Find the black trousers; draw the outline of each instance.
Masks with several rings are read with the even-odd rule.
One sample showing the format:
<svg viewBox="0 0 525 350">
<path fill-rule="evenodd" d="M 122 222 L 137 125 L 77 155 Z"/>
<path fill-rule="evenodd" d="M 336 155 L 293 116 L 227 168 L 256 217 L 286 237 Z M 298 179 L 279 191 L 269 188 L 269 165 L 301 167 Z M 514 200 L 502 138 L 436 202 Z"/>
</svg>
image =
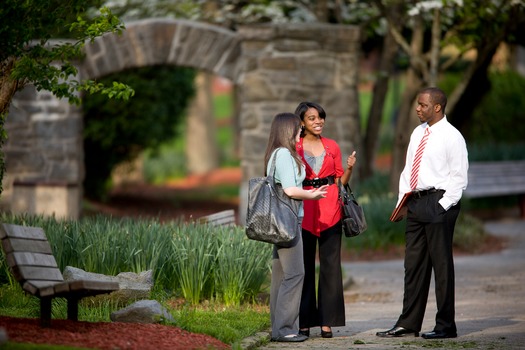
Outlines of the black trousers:
<svg viewBox="0 0 525 350">
<path fill-rule="evenodd" d="M 418 198 L 411 198 L 407 205 L 408 210 L 405 236 L 406 240 L 406 247 L 404 264 L 405 270 L 403 309 L 396 325 L 416 331 L 421 330 L 423 320 L 427 303 L 432 272 L 434 270 L 437 311 L 434 330 L 453 333 L 457 332 L 455 321 L 455 280 L 452 243 L 455 225 L 460 209 L 459 203 L 445 211 L 437 201 L 442 198 L 443 192 L 437 192 Z"/>
<path fill-rule="evenodd" d="M 341 250 L 342 228 L 340 223 L 322 232 L 319 238 L 304 229 L 302 233 L 303 243 L 303 253 L 305 272 L 299 318 L 299 324 L 300 328 L 308 328 L 318 326 L 345 326 L 345 312 L 342 279 L 341 256 Z M 316 294 L 316 255 L 317 245 L 319 245 L 319 278 Z"/>
</svg>

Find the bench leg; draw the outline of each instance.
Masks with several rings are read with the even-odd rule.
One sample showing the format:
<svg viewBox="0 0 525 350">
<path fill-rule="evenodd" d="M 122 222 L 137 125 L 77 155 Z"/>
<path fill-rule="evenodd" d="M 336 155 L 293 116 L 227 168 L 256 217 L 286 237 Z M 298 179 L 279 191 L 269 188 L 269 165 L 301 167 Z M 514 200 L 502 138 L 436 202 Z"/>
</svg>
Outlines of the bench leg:
<svg viewBox="0 0 525 350">
<path fill-rule="evenodd" d="M 80 299 L 75 297 L 67 297 L 67 316 L 68 320 L 78 321 L 78 304 Z"/>
<path fill-rule="evenodd" d="M 40 312 L 41 326 L 44 327 L 50 327 L 51 319 L 51 314 L 52 298 L 46 297 L 42 297 L 44 298 L 40 298 Z"/>
<path fill-rule="evenodd" d="M 522 194 L 518 196 L 519 205 L 520 209 L 520 214 L 522 219 L 525 219 L 525 194 Z"/>
</svg>

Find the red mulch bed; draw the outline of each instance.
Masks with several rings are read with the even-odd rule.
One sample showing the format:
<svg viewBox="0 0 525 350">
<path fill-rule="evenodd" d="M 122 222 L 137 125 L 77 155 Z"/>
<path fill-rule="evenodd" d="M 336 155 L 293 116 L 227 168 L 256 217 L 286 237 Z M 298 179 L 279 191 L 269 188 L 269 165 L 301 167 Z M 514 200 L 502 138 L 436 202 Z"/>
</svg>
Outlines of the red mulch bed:
<svg viewBox="0 0 525 350">
<path fill-rule="evenodd" d="M 6 329 L 10 341 L 20 343 L 46 344 L 72 346 L 105 350 L 123 349 L 130 350 L 157 350 L 166 349 L 179 350 L 202 349 L 230 349 L 230 346 L 208 335 L 191 333 L 176 327 L 154 324 L 145 324 L 114 322 L 75 322 L 67 320 L 53 319 L 49 328 L 42 328 L 38 319 L 0 317 L 0 326 Z"/>
</svg>

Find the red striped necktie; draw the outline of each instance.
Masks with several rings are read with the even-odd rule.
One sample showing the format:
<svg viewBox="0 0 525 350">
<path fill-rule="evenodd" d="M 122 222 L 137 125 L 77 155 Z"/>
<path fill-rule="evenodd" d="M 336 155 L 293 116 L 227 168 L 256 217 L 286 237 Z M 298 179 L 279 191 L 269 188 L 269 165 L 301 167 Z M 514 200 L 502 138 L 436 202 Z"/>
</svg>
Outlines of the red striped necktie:
<svg viewBox="0 0 525 350">
<path fill-rule="evenodd" d="M 410 182 L 410 186 L 412 190 L 416 189 L 418 181 L 418 175 L 422 157 L 423 152 L 425 148 L 430 132 L 430 128 L 426 127 L 424 135 L 421 140 L 416 152 L 413 163 L 412 168 Z"/>
</svg>

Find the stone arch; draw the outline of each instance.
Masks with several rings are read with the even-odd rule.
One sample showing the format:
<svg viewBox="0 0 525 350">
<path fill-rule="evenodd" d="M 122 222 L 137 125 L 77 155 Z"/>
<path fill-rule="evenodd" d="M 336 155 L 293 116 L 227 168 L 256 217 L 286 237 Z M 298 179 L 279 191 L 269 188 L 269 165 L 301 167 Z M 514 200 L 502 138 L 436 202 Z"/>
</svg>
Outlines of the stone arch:
<svg viewBox="0 0 525 350">
<path fill-rule="evenodd" d="M 235 32 L 219 27 L 203 23 L 183 20 L 159 19 L 147 19 L 126 24 L 126 30 L 120 35 L 107 35 L 98 38 L 91 44 L 85 45 L 86 57 L 82 65 L 84 78 L 94 79 L 112 73 L 131 68 L 156 65 L 174 65 L 191 67 L 208 71 L 227 78 L 235 82 L 237 77 L 239 58 L 241 53 L 239 35 Z"/>
<path fill-rule="evenodd" d="M 351 26 L 323 24 L 266 24 L 242 26 L 236 32 L 204 23 L 167 19 L 147 19 L 126 24 L 126 30 L 120 35 L 106 35 L 85 46 L 86 56 L 80 66 L 81 78 L 93 79 L 130 68 L 155 65 L 175 65 L 198 68 L 227 78 L 237 85 L 240 127 L 240 156 L 244 180 L 262 174 L 262 159 L 272 118 L 277 112 L 292 111 L 301 100 L 316 101 L 325 107 L 328 113 L 325 136 L 335 139 L 339 143 L 344 157 L 360 145 L 357 89 L 359 53 L 359 29 Z M 36 92 L 32 86 L 16 94 L 6 122 L 6 128 L 9 138 L 4 148 L 6 156 L 6 173 L 3 184 L 2 203 L 14 212 L 34 212 L 74 218 L 79 217 L 84 174 L 82 140 L 82 116 L 78 107 L 72 106 L 46 92 Z M 246 180 L 241 184 L 240 217 L 243 222 L 246 201 Z"/>
</svg>

